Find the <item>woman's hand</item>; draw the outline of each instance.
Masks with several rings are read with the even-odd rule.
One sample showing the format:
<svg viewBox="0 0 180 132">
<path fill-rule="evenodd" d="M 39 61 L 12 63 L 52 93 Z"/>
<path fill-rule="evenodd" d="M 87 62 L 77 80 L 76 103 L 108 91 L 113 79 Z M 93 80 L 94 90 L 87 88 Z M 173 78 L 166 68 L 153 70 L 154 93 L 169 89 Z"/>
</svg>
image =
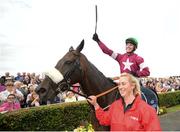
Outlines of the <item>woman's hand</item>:
<svg viewBox="0 0 180 132">
<path fill-rule="evenodd" d="M 95 110 L 99 108 L 100 107 L 98 103 L 97 104 L 97 100 L 96 96 L 92 95 L 93 96 L 89 96 L 87 100 L 88 100 L 88 102 L 94 106 Z"/>
</svg>

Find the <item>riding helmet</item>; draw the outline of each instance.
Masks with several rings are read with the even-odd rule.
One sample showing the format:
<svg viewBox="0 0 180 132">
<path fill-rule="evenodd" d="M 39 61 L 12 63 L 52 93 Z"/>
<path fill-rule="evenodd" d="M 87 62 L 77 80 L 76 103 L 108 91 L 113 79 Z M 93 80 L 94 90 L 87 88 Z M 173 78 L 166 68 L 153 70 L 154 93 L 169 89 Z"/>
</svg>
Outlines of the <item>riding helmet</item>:
<svg viewBox="0 0 180 132">
<path fill-rule="evenodd" d="M 126 39 L 126 44 L 129 43 L 133 44 L 135 47 L 136 49 L 138 46 L 138 42 L 136 38 L 131 37 Z"/>
</svg>

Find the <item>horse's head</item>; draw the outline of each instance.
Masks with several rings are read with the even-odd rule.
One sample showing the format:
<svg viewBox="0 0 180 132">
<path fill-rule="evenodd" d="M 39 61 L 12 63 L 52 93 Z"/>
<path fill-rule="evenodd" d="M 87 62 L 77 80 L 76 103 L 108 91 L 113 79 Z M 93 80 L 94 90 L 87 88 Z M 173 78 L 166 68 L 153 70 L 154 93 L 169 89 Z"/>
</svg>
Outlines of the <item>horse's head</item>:
<svg viewBox="0 0 180 132">
<path fill-rule="evenodd" d="M 72 84 L 76 83 L 81 81 L 83 76 L 83 72 L 80 63 L 81 56 L 82 54 L 80 53 L 84 46 L 84 41 L 83 39 L 79 46 L 75 49 L 72 48 L 74 47 L 70 47 L 69 52 L 66 53 L 63 58 L 60 59 L 56 65 L 55 68 L 47 72 L 45 72 L 45 78 L 36 90 L 37 93 L 39 94 L 41 103 L 45 103 L 48 100 L 52 102 L 55 95 L 59 94 L 58 93 L 69 89 Z"/>
<path fill-rule="evenodd" d="M 55 67 L 62 75 L 64 79 L 59 84 L 62 85 L 64 81 L 65 82 L 69 84 L 73 84 L 78 82 L 82 80 L 81 79 L 83 72 L 80 60 L 82 56 L 82 54 L 80 53 L 84 46 L 84 40 L 82 40 L 79 46 L 75 49 L 72 47 L 70 47 L 69 52 L 66 53 L 63 58 L 61 58 Z"/>
<path fill-rule="evenodd" d="M 53 102 L 54 98 L 58 93 L 54 90 L 57 86 L 57 85 L 47 74 L 44 79 L 38 87 L 36 88 L 36 92 L 37 92 L 40 98 L 40 103 L 43 104 L 47 104 L 47 101 Z M 48 71 L 48 73 L 53 73 L 50 71 Z"/>
</svg>

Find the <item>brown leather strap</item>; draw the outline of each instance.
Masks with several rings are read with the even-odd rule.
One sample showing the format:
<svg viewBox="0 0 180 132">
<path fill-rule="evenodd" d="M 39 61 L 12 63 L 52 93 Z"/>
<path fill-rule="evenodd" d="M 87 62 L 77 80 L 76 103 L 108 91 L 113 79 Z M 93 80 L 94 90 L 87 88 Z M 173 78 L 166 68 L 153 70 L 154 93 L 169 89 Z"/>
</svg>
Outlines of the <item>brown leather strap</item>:
<svg viewBox="0 0 180 132">
<path fill-rule="evenodd" d="M 97 95 L 96 94 L 96 98 L 97 98 L 109 93 L 114 90 L 118 88 L 118 86 L 116 86 L 104 92 Z"/>
</svg>

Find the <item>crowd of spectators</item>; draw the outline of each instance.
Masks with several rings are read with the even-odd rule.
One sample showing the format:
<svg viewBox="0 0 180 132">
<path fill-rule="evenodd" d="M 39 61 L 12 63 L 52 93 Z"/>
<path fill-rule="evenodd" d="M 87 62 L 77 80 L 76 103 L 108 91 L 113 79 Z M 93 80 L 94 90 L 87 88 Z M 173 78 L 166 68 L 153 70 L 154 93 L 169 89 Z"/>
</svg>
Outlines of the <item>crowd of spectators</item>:
<svg viewBox="0 0 180 132">
<path fill-rule="evenodd" d="M 149 77 L 145 78 L 141 78 L 141 84 L 145 87 L 152 89 L 158 93 L 161 93 L 169 91 L 173 91 L 180 90 L 180 76 L 170 76 L 172 77 L 157 78 Z"/>
<path fill-rule="evenodd" d="M 42 81 L 43 79 L 40 75 L 36 75 L 36 73 L 31 73 L 21 72 L 23 73 L 18 72 L 16 76 L 11 75 L 8 71 L 4 75 L 0 75 L 0 112 L 2 113 L 15 110 L 22 108 L 33 107 L 40 106 L 39 100 L 39 96 L 35 91 L 35 90 Z M 170 76 L 172 77 L 160 78 L 155 78 L 151 77 L 141 78 L 140 81 L 141 83 L 144 87 L 152 89 L 158 93 L 162 93 L 164 92 L 180 90 L 180 76 Z M 67 102 L 73 102 L 83 100 L 85 100 L 85 98 L 77 95 L 70 91 L 66 92 L 62 93 L 64 94 L 59 94 L 55 97 L 56 103 Z M 74 85 L 76 86 L 72 88 L 76 91 L 81 92 L 79 88 L 80 86 L 77 84 Z"/>
<path fill-rule="evenodd" d="M 8 105 L 4 105 L 4 103 L 6 103 L 10 104 L 10 103 L 12 104 L 8 106 L 13 106 L 14 104 L 18 104 L 21 106 L 19 107 L 12 107 L 11 112 L 14 108 L 15 110 L 21 108 L 36 106 L 39 106 L 39 97 L 35 92 L 36 87 L 41 83 L 42 79 L 40 79 L 40 75 L 36 75 L 35 73 L 29 73 L 23 72 L 22 75 L 19 71 L 16 76 L 12 76 L 9 72 L 6 72 L 4 76 L 3 74 L 0 79 L 0 112 L 6 111 L 10 110 L 4 107 Z M 8 100 L 9 95 L 14 96 L 14 101 L 8 101 L 9 99 Z"/>
<path fill-rule="evenodd" d="M 6 74 L 0 76 L 0 112 L 3 113 L 9 111 L 16 110 L 22 108 L 33 107 L 40 106 L 39 97 L 39 96 L 35 91 L 35 90 L 42 81 L 44 79 L 38 74 L 37 76 L 36 73 L 31 73 L 21 72 L 23 73 L 18 72 L 16 76 L 11 75 L 9 72 L 4 73 Z M 68 102 L 72 102 L 82 100 L 84 100 L 77 95 L 69 91 L 67 92 L 62 93 L 64 94 L 59 94 L 55 97 L 54 101 L 55 103 Z M 77 91 L 79 90 L 79 86 L 78 85 L 74 87 L 74 90 Z M 10 95 L 15 97 L 14 98 L 13 102 L 12 100 L 11 102 L 9 98 L 13 98 L 13 97 L 9 97 Z M 19 105 L 19 106 L 17 105 L 18 103 Z"/>
</svg>

